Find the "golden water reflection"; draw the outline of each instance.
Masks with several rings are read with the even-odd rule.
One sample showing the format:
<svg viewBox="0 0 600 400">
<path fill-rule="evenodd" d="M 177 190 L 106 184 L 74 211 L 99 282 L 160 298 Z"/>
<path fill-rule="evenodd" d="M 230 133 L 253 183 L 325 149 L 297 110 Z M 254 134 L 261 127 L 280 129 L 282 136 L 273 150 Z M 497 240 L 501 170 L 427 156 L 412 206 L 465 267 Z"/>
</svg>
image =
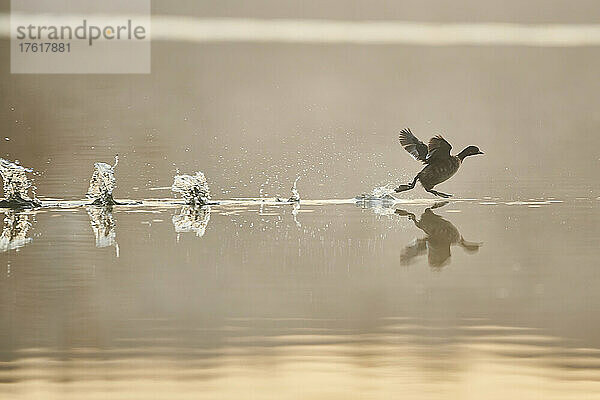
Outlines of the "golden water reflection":
<svg viewBox="0 0 600 400">
<path fill-rule="evenodd" d="M 600 398 L 600 351 L 578 347 L 536 329 L 488 325 L 483 320 L 453 328 L 429 322 L 421 324 L 414 320 L 390 318 L 378 333 L 350 334 L 315 332 L 248 336 L 244 326 L 265 323 L 259 320 L 233 320 L 222 331 L 228 338 L 222 347 L 209 349 L 179 347 L 164 337 L 164 343 L 156 336 L 152 343 L 113 350 L 84 348 L 72 350 L 60 356 L 44 349 L 21 350 L 19 359 L 3 363 L 0 391 L 16 399 L 34 398 L 55 399 L 127 399 L 131 398 L 178 399 L 282 398 L 289 399 L 320 398 L 421 398 L 428 399 L 469 398 L 504 399 L 508 397 L 556 399 Z M 450 330 L 453 336 L 450 341 L 446 335 Z"/>
</svg>

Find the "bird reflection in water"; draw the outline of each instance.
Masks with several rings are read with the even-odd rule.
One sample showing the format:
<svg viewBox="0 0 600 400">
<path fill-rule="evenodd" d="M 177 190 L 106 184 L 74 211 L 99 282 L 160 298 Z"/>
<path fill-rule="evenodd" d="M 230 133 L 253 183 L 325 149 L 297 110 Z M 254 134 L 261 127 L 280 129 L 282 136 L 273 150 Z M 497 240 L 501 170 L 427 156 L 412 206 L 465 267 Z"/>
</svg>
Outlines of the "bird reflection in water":
<svg viewBox="0 0 600 400">
<path fill-rule="evenodd" d="M 434 213 L 432 210 L 448 204 L 448 202 L 440 202 L 425 210 L 418 220 L 414 214 L 404 210 L 398 209 L 394 212 L 402 216 L 407 216 L 420 229 L 428 235 L 425 238 L 417 239 L 403 249 L 400 257 L 402 265 L 407 265 L 417 258 L 427 253 L 429 266 L 439 268 L 445 266 L 450 262 L 451 252 L 451 246 L 456 245 L 461 247 L 469 253 L 476 253 L 482 245 L 482 243 L 470 242 L 465 240 L 461 235 L 458 229 L 449 221 Z"/>
<path fill-rule="evenodd" d="M 29 230 L 32 226 L 30 220 L 30 214 L 14 211 L 6 211 L 5 214 L 3 229 L 0 239 L 0 252 L 6 252 L 10 250 L 18 250 L 34 240 L 31 238 L 27 237 Z"/>
<path fill-rule="evenodd" d="M 87 206 L 86 210 L 90 218 L 90 223 L 95 235 L 96 243 L 96 247 L 103 248 L 113 246 L 115 247 L 116 255 L 119 258 L 119 247 L 116 241 L 116 237 L 115 222 L 112 213 L 112 207 L 96 206 Z"/>
<path fill-rule="evenodd" d="M 211 210 L 209 206 L 197 207 L 199 206 L 185 206 L 181 208 L 180 213 L 173 216 L 172 220 L 175 230 L 178 234 L 181 233 L 194 232 L 198 238 L 204 236 L 206 229 L 210 220 L 210 214 Z"/>
</svg>

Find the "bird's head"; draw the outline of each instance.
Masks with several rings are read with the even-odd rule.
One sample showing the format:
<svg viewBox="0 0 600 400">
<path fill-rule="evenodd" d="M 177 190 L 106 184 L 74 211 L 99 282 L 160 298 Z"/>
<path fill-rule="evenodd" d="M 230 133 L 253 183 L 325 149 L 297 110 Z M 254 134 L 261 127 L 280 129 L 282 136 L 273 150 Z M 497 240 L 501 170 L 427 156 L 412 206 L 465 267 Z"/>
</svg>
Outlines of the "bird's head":
<svg viewBox="0 0 600 400">
<path fill-rule="evenodd" d="M 468 156 L 470 156 L 484 154 L 477 146 L 468 146 L 460 152 L 457 156 L 462 160 Z"/>
</svg>

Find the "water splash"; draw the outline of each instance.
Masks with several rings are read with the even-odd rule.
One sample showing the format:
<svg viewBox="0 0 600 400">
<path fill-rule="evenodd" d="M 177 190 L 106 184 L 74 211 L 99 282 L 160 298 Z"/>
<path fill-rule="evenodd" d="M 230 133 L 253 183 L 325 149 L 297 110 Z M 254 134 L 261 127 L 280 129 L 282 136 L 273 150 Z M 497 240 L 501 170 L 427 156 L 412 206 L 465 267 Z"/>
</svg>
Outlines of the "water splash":
<svg viewBox="0 0 600 400">
<path fill-rule="evenodd" d="M 90 219 L 90 224 L 95 235 L 96 243 L 96 248 L 103 248 L 111 246 L 115 246 L 117 257 L 119 256 L 119 248 L 116 239 L 115 222 L 112 213 L 111 207 L 99 207 L 89 206 L 85 207 Z"/>
<path fill-rule="evenodd" d="M 4 225 L 2 233 L 0 236 L 0 252 L 6 252 L 10 250 L 16 250 L 24 246 L 33 241 L 33 239 L 27 237 L 29 230 L 32 226 L 32 224 L 29 220 L 29 214 L 17 213 L 13 211 L 8 211 L 4 220 Z"/>
<path fill-rule="evenodd" d="M 362 194 L 354 198 L 356 205 L 364 209 L 369 209 L 379 216 L 388 216 L 394 214 L 394 206 L 396 199 L 390 194 L 395 192 L 392 185 L 388 184 L 388 185 L 376 187 L 372 190 L 370 194 Z"/>
<path fill-rule="evenodd" d="M 172 222 L 177 233 L 181 233 L 194 232 L 197 237 L 202 237 L 204 234 L 210 220 L 210 207 L 205 207 L 183 206 L 179 214 L 173 216 Z"/>
<path fill-rule="evenodd" d="M 393 202 L 396 200 L 391 194 L 394 193 L 394 189 L 391 184 L 387 184 L 387 185 L 376 187 L 369 194 L 365 193 L 355 197 L 355 201 L 363 203 L 367 202 L 382 202 L 386 203 Z"/>
<path fill-rule="evenodd" d="M 294 183 L 291 189 L 292 195 L 288 200 L 290 202 L 299 202 L 300 200 L 300 195 L 297 189 L 297 183 L 300 179 L 302 177 L 298 176 L 294 182 Z"/>
<path fill-rule="evenodd" d="M 0 207 L 17 208 L 30 208 L 42 206 L 36 198 L 34 193 L 32 198 L 29 195 L 29 190 L 32 186 L 32 180 L 27 178 L 27 173 L 33 172 L 33 170 L 22 166 L 4 159 L 0 158 L 0 174 L 3 180 L 3 187 L 5 199 L 0 202 Z"/>
<path fill-rule="evenodd" d="M 100 162 L 94 164 L 94 171 L 90 180 L 88 191 L 86 195 L 88 198 L 93 199 L 92 205 L 106 206 L 118 204 L 115 201 L 112 194 L 116 186 L 116 180 L 114 174 L 114 170 L 118 163 L 118 154 L 115 158 L 115 162 L 113 166 Z"/>
<path fill-rule="evenodd" d="M 370 196 L 374 198 L 393 198 L 392 194 L 394 193 L 394 189 L 393 185 L 389 184 L 386 185 L 377 187 L 376 187 L 372 190 Z"/>
<path fill-rule="evenodd" d="M 194 175 L 179 174 L 174 177 L 174 181 L 171 190 L 176 193 L 180 193 L 186 204 L 201 206 L 207 204 L 210 199 L 210 190 L 204 174 L 199 171 Z"/>
</svg>

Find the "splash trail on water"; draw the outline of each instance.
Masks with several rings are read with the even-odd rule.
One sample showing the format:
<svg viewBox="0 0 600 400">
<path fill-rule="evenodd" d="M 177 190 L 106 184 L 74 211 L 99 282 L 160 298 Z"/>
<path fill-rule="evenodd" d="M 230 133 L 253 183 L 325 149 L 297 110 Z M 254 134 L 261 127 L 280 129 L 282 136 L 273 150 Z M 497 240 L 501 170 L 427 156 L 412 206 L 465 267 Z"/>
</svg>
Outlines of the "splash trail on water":
<svg viewBox="0 0 600 400">
<path fill-rule="evenodd" d="M 118 156 L 115 156 L 115 162 L 112 166 L 106 163 L 98 162 L 94 164 L 94 169 L 86 196 L 88 200 L 64 200 L 53 198 L 46 198 L 42 201 L 27 194 L 33 183 L 26 177 L 32 170 L 0 158 L 0 168 L 6 199 L 0 201 L 0 208 L 75 208 L 88 206 L 111 207 L 115 205 L 124 206 L 159 207 L 177 207 L 183 204 L 198 207 L 209 205 L 221 206 L 250 205 L 258 204 L 263 205 L 294 205 L 296 215 L 300 205 L 317 206 L 353 204 L 363 208 L 377 209 L 379 215 L 391 212 L 388 208 L 398 204 L 409 205 L 425 205 L 435 203 L 439 199 L 401 199 L 393 196 L 394 188 L 391 184 L 375 187 L 368 193 L 364 193 L 353 198 L 311 199 L 301 199 L 297 186 L 301 176 L 296 178 L 291 189 L 291 196 L 287 199 L 279 197 L 249 197 L 212 200 L 208 183 L 204 174 L 199 171 L 192 175 L 176 173 L 172 186 L 158 189 L 169 189 L 182 198 L 154 198 L 139 200 L 122 200 L 116 201 L 113 197 L 113 192 L 116 186 L 115 169 L 119 161 Z M 555 198 L 533 202 L 503 202 L 499 200 L 490 203 L 480 199 L 454 198 L 452 202 L 478 201 L 482 204 L 523 204 L 531 207 L 544 205 L 563 201 Z M 111 234 L 98 236 L 105 237 L 110 241 Z M 181 226 L 189 225 L 182 220 Z M 98 244 L 105 243 L 101 239 Z M 483 199 L 492 199 L 490 196 Z"/>
</svg>

